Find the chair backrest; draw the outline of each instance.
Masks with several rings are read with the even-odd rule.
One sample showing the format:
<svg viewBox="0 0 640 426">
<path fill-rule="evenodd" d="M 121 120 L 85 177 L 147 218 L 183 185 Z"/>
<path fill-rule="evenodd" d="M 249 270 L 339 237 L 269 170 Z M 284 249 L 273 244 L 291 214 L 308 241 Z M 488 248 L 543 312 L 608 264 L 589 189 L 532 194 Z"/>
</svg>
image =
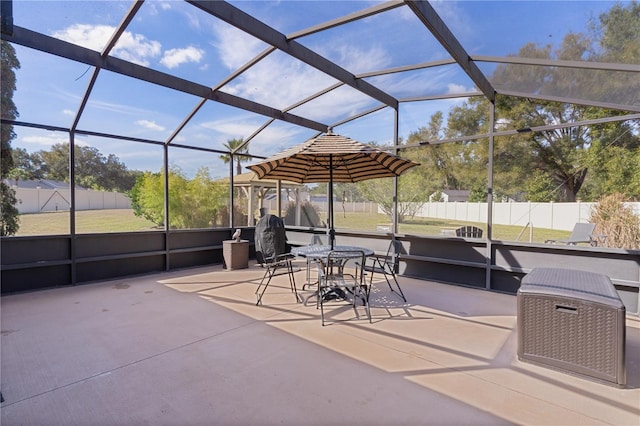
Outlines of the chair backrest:
<svg viewBox="0 0 640 426">
<path fill-rule="evenodd" d="M 575 240 L 586 241 L 590 240 L 590 235 L 593 234 L 596 226 L 596 224 L 592 223 L 576 223 L 568 240 Z"/>
<path fill-rule="evenodd" d="M 353 264 L 357 271 L 354 275 L 360 279 L 363 277 L 363 270 L 366 258 L 365 253 L 361 250 L 333 250 L 328 254 L 326 263 L 324 265 L 325 269 L 324 273 L 329 276 L 333 272 L 343 271 L 341 270 L 348 264 Z"/>
<path fill-rule="evenodd" d="M 456 236 L 459 237 L 482 238 L 483 233 L 483 229 L 473 226 L 463 226 L 456 229 Z"/>
<path fill-rule="evenodd" d="M 401 248 L 402 246 L 400 241 L 396 240 L 391 240 L 387 252 L 387 258 L 386 262 L 391 266 L 393 271 L 396 273 L 398 272 L 399 257 L 401 253 Z"/>
</svg>

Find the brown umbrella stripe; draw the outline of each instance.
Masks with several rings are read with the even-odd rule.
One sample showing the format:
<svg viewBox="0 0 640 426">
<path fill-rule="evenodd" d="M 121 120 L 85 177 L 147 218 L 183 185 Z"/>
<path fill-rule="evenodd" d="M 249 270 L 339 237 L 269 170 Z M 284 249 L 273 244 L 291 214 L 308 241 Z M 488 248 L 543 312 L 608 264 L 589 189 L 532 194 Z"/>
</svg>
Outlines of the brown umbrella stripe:
<svg viewBox="0 0 640 426">
<path fill-rule="evenodd" d="M 260 163 L 247 167 L 257 174 L 259 178 L 279 179 L 292 181 L 300 183 L 325 182 L 357 182 L 369 179 L 398 176 L 410 168 L 418 164 L 356 141 L 346 137 L 329 132 L 284 151 L 269 158 Z"/>
</svg>

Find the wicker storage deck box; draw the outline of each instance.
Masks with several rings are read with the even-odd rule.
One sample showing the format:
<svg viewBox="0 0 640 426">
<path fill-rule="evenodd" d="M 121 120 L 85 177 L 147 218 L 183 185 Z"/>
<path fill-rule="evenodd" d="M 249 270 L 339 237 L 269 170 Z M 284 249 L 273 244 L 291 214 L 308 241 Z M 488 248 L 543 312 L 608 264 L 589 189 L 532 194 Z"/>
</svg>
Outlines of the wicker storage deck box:
<svg viewBox="0 0 640 426">
<path fill-rule="evenodd" d="M 576 270 L 552 268 L 536 268 L 524 277 L 517 295 L 518 359 L 622 387 L 626 384 L 625 353 L 625 307 L 609 278 L 603 275 Z"/>
<path fill-rule="evenodd" d="M 249 244 L 248 240 L 243 240 L 239 241 L 232 240 L 223 241 L 223 256 L 226 270 L 234 270 L 248 268 Z"/>
</svg>

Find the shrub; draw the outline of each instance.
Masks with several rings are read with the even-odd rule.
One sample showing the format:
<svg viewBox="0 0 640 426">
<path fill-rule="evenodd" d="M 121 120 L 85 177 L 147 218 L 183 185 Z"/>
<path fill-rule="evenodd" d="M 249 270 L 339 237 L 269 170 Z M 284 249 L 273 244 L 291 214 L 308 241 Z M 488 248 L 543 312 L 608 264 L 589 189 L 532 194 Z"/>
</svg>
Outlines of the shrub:
<svg viewBox="0 0 640 426">
<path fill-rule="evenodd" d="M 633 210 L 624 204 L 624 196 L 621 194 L 612 194 L 603 197 L 592 209 L 590 222 L 596 224 L 596 233 L 608 236 L 602 245 L 606 247 L 629 249 L 640 249 L 640 217 L 634 214 Z"/>
</svg>

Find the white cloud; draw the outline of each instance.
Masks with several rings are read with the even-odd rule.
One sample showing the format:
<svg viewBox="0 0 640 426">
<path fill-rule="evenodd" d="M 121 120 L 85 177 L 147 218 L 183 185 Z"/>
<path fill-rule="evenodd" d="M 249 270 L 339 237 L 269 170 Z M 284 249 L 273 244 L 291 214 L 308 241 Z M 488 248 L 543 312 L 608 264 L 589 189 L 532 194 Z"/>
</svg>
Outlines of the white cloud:
<svg viewBox="0 0 640 426">
<path fill-rule="evenodd" d="M 160 55 L 161 51 L 161 42 L 148 40 L 142 35 L 135 35 L 129 32 L 124 32 L 118 41 L 113 52 L 114 55 L 126 60 L 145 66 L 149 66 L 149 60 Z"/>
<path fill-rule="evenodd" d="M 279 54 L 265 59 L 226 86 L 223 90 L 273 107 L 284 108 L 334 83 L 335 80 L 300 62 Z"/>
<path fill-rule="evenodd" d="M 236 115 L 224 119 L 211 121 L 200 124 L 201 127 L 209 130 L 205 133 L 201 133 L 192 136 L 192 138 L 202 140 L 209 141 L 212 147 L 216 147 L 220 148 L 230 139 L 241 139 L 246 138 L 253 134 L 265 121 L 261 118 L 257 118 L 254 116 Z M 299 136 L 300 132 L 306 130 L 292 126 L 280 126 L 276 123 L 266 128 L 255 138 L 250 141 L 249 146 L 249 153 L 256 155 L 270 155 L 296 143 L 300 143 L 304 141 Z M 210 132 L 215 131 L 214 135 Z"/>
<path fill-rule="evenodd" d="M 31 145 L 35 145 L 43 147 L 48 147 L 52 146 L 56 144 L 66 143 L 70 142 L 68 137 L 54 135 L 41 136 L 33 135 L 26 136 L 20 139 L 20 142 L 26 144 Z"/>
<path fill-rule="evenodd" d="M 130 145 L 129 147 L 118 152 L 117 156 L 121 160 L 138 160 L 145 159 L 156 160 L 155 163 L 162 163 L 162 158 L 159 152 L 154 150 L 142 149 L 136 150 L 132 150 L 131 147 L 137 145 Z"/>
<path fill-rule="evenodd" d="M 153 121 L 145 120 L 139 120 L 134 123 L 137 125 L 151 130 L 158 131 L 164 131 L 165 127 L 162 126 L 157 124 Z"/>
<path fill-rule="evenodd" d="M 142 35 L 125 31 L 121 36 L 112 53 L 112 54 L 125 60 L 139 64 L 144 66 L 148 66 L 151 59 L 160 55 L 161 51 L 161 46 L 160 42 L 152 40 L 148 40 Z M 104 25 L 75 24 L 63 30 L 54 32 L 51 36 L 100 52 L 106 44 L 115 31 L 115 27 Z"/>
<path fill-rule="evenodd" d="M 468 13 L 463 5 L 464 3 L 446 0 L 437 0 L 432 2 L 432 5 L 438 14 L 447 25 L 451 30 L 452 28 L 458 39 L 468 36 L 473 35 L 474 29 L 478 27 L 473 24 L 475 18 Z"/>
<path fill-rule="evenodd" d="M 100 52 L 113 33 L 115 29 L 114 27 L 102 25 L 75 24 L 63 30 L 54 32 L 51 36 Z"/>
<path fill-rule="evenodd" d="M 390 65 L 390 54 L 382 48 L 377 45 L 365 50 L 349 45 L 338 45 L 332 42 L 329 47 L 333 46 L 330 52 L 327 53 L 328 57 L 335 58 L 334 61 L 353 74 L 357 74 L 374 70 L 384 69 Z"/>
<path fill-rule="evenodd" d="M 309 130 L 293 127 L 287 127 L 269 126 L 254 139 L 249 142 L 249 152 L 255 155 L 270 156 L 285 149 L 305 141 L 308 138 L 301 135 Z"/>
<path fill-rule="evenodd" d="M 475 88 L 467 88 L 463 85 L 451 83 L 447 85 L 448 89 L 447 93 L 450 94 L 454 94 L 465 93 L 470 92 L 476 90 Z"/>
<path fill-rule="evenodd" d="M 397 15 L 401 21 L 412 21 L 416 19 L 417 19 L 415 14 L 410 8 L 406 7 L 402 7 L 395 10 L 398 10 Z"/>
<path fill-rule="evenodd" d="M 64 115 L 73 116 L 75 116 L 75 112 L 71 110 L 67 109 L 64 109 L 63 112 Z"/>
<path fill-rule="evenodd" d="M 311 101 L 289 112 L 293 114 L 314 119 L 320 121 L 332 121 L 339 117 L 354 115 L 371 106 L 373 102 L 378 102 L 348 86 L 343 86 L 334 90 L 328 94 Z"/>
<path fill-rule="evenodd" d="M 97 100 L 90 99 L 88 104 L 92 107 L 102 110 L 119 113 L 120 114 L 137 115 L 149 112 L 144 109 L 122 104 L 106 102 Z"/>
<path fill-rule="evenodd" d="M 218 41 L 212 44 L 219 51 L 219 57 L 223 64 L 230 70 L 235 70 L 257 55 L 261 51 L 267 46 L 264 43 L 257 39 L 233 27 L 225 25 L 217 25 L 212 28 Z"/>
<path fill-rule="evenodd" d="M 59 133 L 50 133 L 45 135 L 26 135 L 23 137 L 19 138 L 20 145 L 24 145 L 24 147 L 31 147 L 26 151 L 46 150 L 56 144 L 69 144 L 69 137 Z M 74 141 L 75 145 L 80 146 L 89 146 L 89 144 L 84 140 L 80 138 L 75 138 Z"/>
<path fill-rule="evenodd" d="M 283 109 L 307 97 L 336 83 L 336 80 L 322 72 L 300 61 L 276 51 L 265 58 L 223 88 L 223 91 L 273 107 Z M 338 43 L 329 43 L 331 51 L 320 51 L 321 55 L 334 60 L 354 75 L 360 72 L 383 68 L 389 64 L 389 54 L 379 46 L 363 49 Z M 317 119 L 334 117 L 341 111 L 356 111 L 359 106 L 370 105 L 372 100 L 355 91 L 340 93 L 340 100 L 333 94 L 311 104 L 304 110 Z M 252 45 L 246 45 L 234 30 L 219 29 L 217 33 L 220 39 L 220 55 L 228 66 L 241 66 L 258 53 L 260 45 L 254 41 Z M 333 98 L 334 102 L 327 101 L 327 98 Z M 311 112 L 309 108 L 316 108 Z"/>
<path fill-rule="evenodd" d="M 163 11 L 170 10 L 172 7 L 169 1 L 147 1 L 146 3 L 148 6 L 147 10 L 150 15 L 155 16 L 159 14 L 161 9 Z"/>
<path fill-rule="evenodd" d="M 172 49 L 168 50 L 164 53 L 163 57 L 160 62 L 164 65 L 170 69 L 174 68 L 180 65 L 188 62 L 192 62 L 199 63 L 204 55 L 204 50 L 191 46 L 180 49 Z"/>
<path fill-rule="evenodd" d="M 253 117 L 234 115 L 221 120 L 217 120 L 205 122 L 200 125 L 202 127 L 220 133 L 225 140 L 235 138 L 243 138 L 247 137 L 255 131 L 262 123 Z"/>
<path fill-rule="evenodd" d="M 393 95 L 399 98 L 432 95 L 452 94 L 465 93 L 470 91 L 474 91 L 473 87 L 468 89 L 464 84 L 466 80 L 471 81 L 460 73 L 456 67 L 447 66 L 427 69 L 408 73 L 403 73 L 384 75 L 373 78 L 369 80 L 372 84 Z M 452 81 L 458 81 L 462 83 L 456 83 Z"/>
<path fill-rule="evenodd" d="M 192 12 L 188 12 L 184 13 L 184 15 L 187 20 L 188 24 L 192 29 L 199 30 L 201 26 L 200 21 L 200 17 L 203 16 L 195 11 L 190 11 Z"/>
</svg>

